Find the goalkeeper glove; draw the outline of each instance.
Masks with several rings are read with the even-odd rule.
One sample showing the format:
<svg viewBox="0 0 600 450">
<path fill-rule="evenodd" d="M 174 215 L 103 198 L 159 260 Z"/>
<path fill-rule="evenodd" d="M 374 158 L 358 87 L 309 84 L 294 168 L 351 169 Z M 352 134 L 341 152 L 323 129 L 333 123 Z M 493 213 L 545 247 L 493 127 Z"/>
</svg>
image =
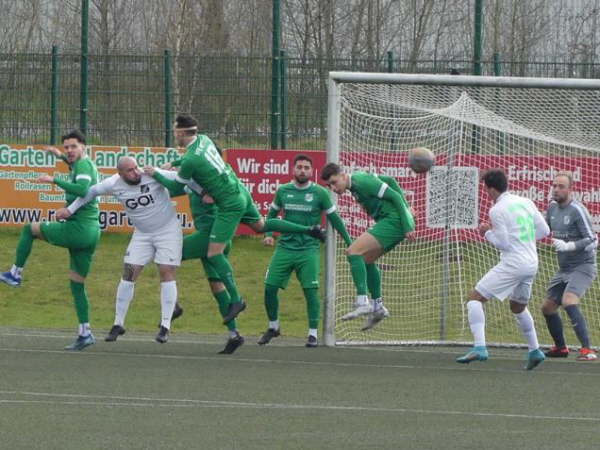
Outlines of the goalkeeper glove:
<svg viewBox="0 0 600 450">
<path fill-rule="evenodd" d="M 553 245 L 557 252 L 565 252 L 574 251 L 576 246 L 574 242 L 568 242 L 558 239 L 552 239 Z"/>
</svg>

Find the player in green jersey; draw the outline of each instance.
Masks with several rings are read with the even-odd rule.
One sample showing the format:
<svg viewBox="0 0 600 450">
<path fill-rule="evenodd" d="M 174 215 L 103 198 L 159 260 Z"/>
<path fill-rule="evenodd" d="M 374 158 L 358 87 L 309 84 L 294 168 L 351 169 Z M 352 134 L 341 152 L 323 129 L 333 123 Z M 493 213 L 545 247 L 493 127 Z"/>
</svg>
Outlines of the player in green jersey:
<svg viewBox="0 0 600 450">
<path fill-rule="evenodd" d="M 182 195 L 185 191 L 188 195 L 190 208 L 196 231 L 184 237 L 183 243 L 182 260 L 200 259 L 213 296 L 217 302 L 222 318 L 228 314 L 230 302 L 229 295 L 219 276 L 209 263 L 207 255 L 210 231 L 214 222 L 217 209 L 212 198 L 207 195 L 202 196 L 185 186 L 178 184 L 170 189 L 171 196 Z M 225 348 L 219 354 L 232 354 L 243 343 L 243 339 L 238 339 L 239 334 L 236 318 L 225 323 L 230 335 Z M 224 255 L 228 256 L 231 246 L 231 241 L 225 246 Z M 167 169 L 176 166 L 180 163 L 168 164 L 162 167 Z"/>
<path fill-rule="evenodd" d="M 80 209 L 65 222 L 36 222 L 24 225 L 16 251 L 16 258 L 11 270 L 0 275 L 0 280 L 12 286 L 20 286 L 24 267 L 31 250 L 35 238 L 69 249 L 70 259 L 70 286 L 79 323 L 78 337 L 74 343 L 66 347 L 67 350 L 80 350 L 95 343 L 89 324 L 89 303 L 85 287 L 85 279 L 89 272 L 96 246 L 100 236 L 98 201 L 92 201 Z M 99 176 L 95 165 L 85 154 L 85 138 L 79 131 L 72 131 L 62 137 L 65 159 L 70 167 L 69 181 L 43 174 L 38 178 L 39 182 L 55 184 L 65 190 L 67 206 L 77 198 L 85 196 L 91 186 L 97 183 Z M 47 149 L 56 154 L 61 153 L 52 147 Z"/>
<path fill-rule="evenodd" d="M 352 277 L 357 291 L 356 309 L 342 317 L 342 320 L 351 320 L 363 315 L 369 315 L 362 329 L 367 331 L 389 315 L 388 310 L 384 307 L 381 295 L 381 275 L 375 262 L 378 258 L 398 245 L 415 227 L 414 219 L 400 187 L 393 177 L 372 174 L 364 172 L 344 173 L 339 165 L 330 162 L 322 168 L 321 177 L 334 192 L 340 195 L 348 190 L 371 218 L 375 221 L 374 225 L 356 239 L 347 250 L 347 255 L 351 268 Z M 369 300 L 366 290 L 370 292 L 373 304 Z"/>
<path fill-rule="evenodd" d="M 175 120 L 174 135 L 178 145 L 187 149 L 182 159 L 176 182 L 184 184 L 192 180 L 202 186 L 213 199 L 218 209 L 210 232 L 207 259 L 225 286 L 230 298 L 229 313 L 223 318 L 224 324 L 236 317 L 246 306 L 240 296 L 235 283 L 232 268 L 224 253 L 227 243 L 232 239 L 239 224 L 246 218 L 244 222 L 257 232 L 277 231 L 282 232 L 305 233 L 324 240 L 324 233 L 319 226 L 309 227 L 277 219 L 263 221 L 249 193 L 228 165 L 224 162 L 211 139 L 206 136 L 197 134 L 199 124 L 191 115 L 179 115 Z"/>
<path fill-rule="evenodd" d="M 307 235 L 283 233 L 280 239 L 267 271 L 265 282 L 265 307 L 269 321 L 268 328 L 258 342 L 259 345 L 265 345 L 280 334 L 280 326 L 278 316 L 279 301 L 278 290 L 285 289 L 292 273 L 295 272 L 303 290 L 307 305 L 308 325 L 308 335 L 306 347 L 317 347 L 317 330 L 320 318 L 320 304 L 318 292 L 320 269 L 320 241 Z M 328 190 L 311 181 L 313 174 L 313 162 L 308 156 L 300 154 L 294 158 L 294 180 L 278 188 L 268 214 L 268 218 L 275 218 L 280 213 L 290 222 L 309 226 L 321 224 L 323 212 L 334 229 L 341 235 L 347 245 L 351 245 L 351 240 L 342 220 L 336 211 L 336 207 L 332 202 Z M 274 245 L 273 237 L 268 233 L 264 240 L 265 245 Z"/>
</svg>

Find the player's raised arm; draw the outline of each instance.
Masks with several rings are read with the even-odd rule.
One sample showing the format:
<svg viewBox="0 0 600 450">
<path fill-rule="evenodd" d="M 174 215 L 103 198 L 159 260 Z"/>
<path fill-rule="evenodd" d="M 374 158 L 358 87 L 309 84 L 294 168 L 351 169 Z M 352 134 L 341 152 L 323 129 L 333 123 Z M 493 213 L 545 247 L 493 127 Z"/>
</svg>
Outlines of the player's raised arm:
<svg viewBox="0 0 600 450">
<path fill-rule="evenodd" d="M 505 221 L 503 219 L 501 211 L 492 208 L 490 212 L 490 216 L 492 228 L 487 230 L 484 235 L 487 240 L 498 249 L 502 251 L 509 249 L 510 245 L 508 232 Z"/>
<path fill-rule="evenodd" d="M 390 201 L 394 206 L 398 212 L 401 218 L 405 223 L 403 224 L 406 230 L 414 231 L 415 227 L 415 222 L 409 207 L 403 195 L 396 191 L 388 187 L 383 193 L 381 197 L 382 199 Z M 382 183 L 383 186 L 388 184 Z"/>
<path fill-rule="evenodd" d="M 544 238 L 550 234 L 550 228 L 546 220 L 537 208 L 533 205 L 535 209 L 534 217 L 535 235 L 536 240 L 540 240 Z"/>
<path fill-rule="evenodd" d="M 345 226 L 343 221 L 337 212 L 337 207 L 333 203 L 329 194 L 325 189 L 320 190 L 322 198 L 321 200 L 323 209 L 326 215 L 327 219 L 331 225 L 333 229 L 337 231 L 343 239 L 346 245 L 350 247 L 352 240 Z"/>
<path fill-rule="evenodd" d="M 83 206 L 91 201 L 98 196 L 112 193 L 112 188 L 116 180 L 120 176 L 116 174 L 104 180 L 100 183 L 94 185 L 90 188 L 85 196 L 76 198 L 70 205 L 66 208 L 71 215 L 75 213 L 79 209 Z"/>
<path fill-rule="evenodd" d="M 83 197 L 87 194 L 90 187 L 92 183 L 92 175 L 86 172 L 88 171 L 84 169 L 78 172 L 75 176 L 75 181 L 73 182 L 68 181 L 60 179 L 56 177 L 50 177 L 49 181 L 55 184 L 63 189 L 68 193 L 75 195 L 79 197 Z"/>
</svg>

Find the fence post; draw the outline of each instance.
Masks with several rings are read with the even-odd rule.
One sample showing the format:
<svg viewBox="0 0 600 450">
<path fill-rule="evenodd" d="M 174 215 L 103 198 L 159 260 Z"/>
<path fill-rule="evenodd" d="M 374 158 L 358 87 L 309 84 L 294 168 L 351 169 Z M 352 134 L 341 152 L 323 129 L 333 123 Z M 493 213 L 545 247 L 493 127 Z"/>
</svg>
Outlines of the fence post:
<svg viewBox="0 0 600 450">
<path fill-rule="evenodd" d="M 54 45 L 52 47 L 52 55 L 51 64 L 52 68 L 51 83 L 51 116 L 50 139 L 50 145 L 56 145 L 58 136 L 58 92 L 59 88 L 58 57 L 58 46 Z"/>
<path fill-rule="evenodd" d="M 501 76 L 501 68 L 500 53 L 496 52 L 493 55 L 494 72 L 494 76 Z"/>
<path fill-rule="evenodd" d="M 281 108 L 280 123 L 281 149 L 287 149 L 287 123 L 288 101 L 287 67 L 288 63 L 286 57 L 286 51 L 281 49 L 280 54 L 280 98 L 281 102 L 280 104 Z"/>
<path fill-rule="evenodd" d="M 388 73 L 393 73 L 394 71 L 394 62 L 393 53 L 392 51 L 388 51 L 387 54 L 387 69 Z"/>
<path fill-rule="evenodd" d="M 89 10 L 89 0 L 82 0 L 81 25 L 81 57 L 80 90 L 80 130 L 87 138 L 88 119 L 87 114 L 88 116 L 88 32 Z"/>
<path fill-rule="evenodd" d="M 271 141 L 270 146 L 273 150 L 279 148 L 280 126 L 280 83 L 280 66 L 279 62 L 280 52 L 281 25 L 280 14 L 280 0 L 273 0 L 272 13 L 273 17 L 272 32 L 272 91 L 271 112 Z"/>
<path fill-rule="evenodd" d="M 173 124 L 171 111 L 172 99 L 171 67 L 171 56 L 169 50 L 164 50 L 164 102 L 165 106 L 164 113 L 165 139 L 165 147 L 172 147 L 172 128 Z"/>
</svg>

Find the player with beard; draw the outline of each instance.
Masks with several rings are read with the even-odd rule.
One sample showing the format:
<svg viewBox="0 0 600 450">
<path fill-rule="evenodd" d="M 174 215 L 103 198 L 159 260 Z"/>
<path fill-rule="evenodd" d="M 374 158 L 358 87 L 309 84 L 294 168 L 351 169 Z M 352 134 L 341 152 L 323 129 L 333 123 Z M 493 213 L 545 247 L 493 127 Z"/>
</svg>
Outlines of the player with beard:
<svg viewBox="0 0 600 450">
<path fill-rule="evenodd" d="M 123 206 L 134 227 L 134 232 L 125 254 L 123 275 L 117 287 L 114 325 L 104 340 L 111 342 L 116 341 L 119 336 L 125 333 L 124 323 L 127 312 L 134 295 L 135 282 L 146 264 L 153 260 L 157 264 L 160 278 L 161 320 L 156 340 L 159 344 L 167 342 L 173 316 L 178 317 L 182 311 L 177 305 L 176 269 L 181 263 L 183 237 L 181 227 L 167 189 L 152 177 L 143 173 L 138 167 L 135 158 L 127 156 L 119 159 L 117 167 L 118 173 L 93 186 L 85 196 L 76 200 L 66 208 L 57 211 L 58 219 L 67 218 L 100 195 L 113 195 Z M 174 178 L 176 174 L 167 170 L 161 171 L 164 176 Z M 194 187 L 200 192 L 200 186 Z"/>
<path fill-rule="evenodd" d="M 15 261 L 10 271 L 0 274 L 0 281 L 15 287 L 20 286 L 25 265 L 31 252 L 34 240 L 38 239 L 69 250 L 70 264 L 70 286 L 79 323 L 77 340 L 64 349 L 78 351 L 96 343 L 90 328 L 89 311 L 89 302 L 84 283 L 90 270 L 97 243 L 100 237 L 99 211 L 97 202 L 91 202 L 63 222 L 53 221 L 34 222 L 24 226 L 16 250 Z M 69 165 L 70 173 L 67 179 L 44 174 L 39 176 L 38 182 L 55 184 L 64 190 L 67 205 L 86 195 L 89 189 L 97 183 L 99 176 L 96 166 L 85 152 L 85 138 L 81 132 L 74 130 L 62 137 L 64 154 L 54 147 L 46 148 Z"/>
<path fill-rule="evenodd" d="M 308 335 L 306 347 L 317 347 L 317 330 L 320 318 L 320 304 L 318 292 L 320 269 L 320 243 L 318 239 L 305 234 L 283 233 L 276 248 L 267 271 L 265 282 L 265 305 L 269 323 L 268 328 L 258 342 L 259 345 L 265 345 L 280 334 L 280 326 L 278 316 L 279 301 L 278 290 L 286 287 L 292 272 L 295 272 L 303 290 L 307 305 L 308 321 Z M 311 180 L 313 176 L 313 162 L 307 155 L 297 155 L 294 160 L 294 180 L 279 187 L 276 193 L 267 217 L 271 219 L 282 213 L 286 221 L 307 226 L 320 225 L 324 213 L 334 229 L 341 235 L 347 245 L 351 245 L 351 240 L 342 220 L 338 214 L 327 190 Z M 268 232 L 263 242 L 267 245 L 274 245 L 274 238 Z"/>
</svg>

